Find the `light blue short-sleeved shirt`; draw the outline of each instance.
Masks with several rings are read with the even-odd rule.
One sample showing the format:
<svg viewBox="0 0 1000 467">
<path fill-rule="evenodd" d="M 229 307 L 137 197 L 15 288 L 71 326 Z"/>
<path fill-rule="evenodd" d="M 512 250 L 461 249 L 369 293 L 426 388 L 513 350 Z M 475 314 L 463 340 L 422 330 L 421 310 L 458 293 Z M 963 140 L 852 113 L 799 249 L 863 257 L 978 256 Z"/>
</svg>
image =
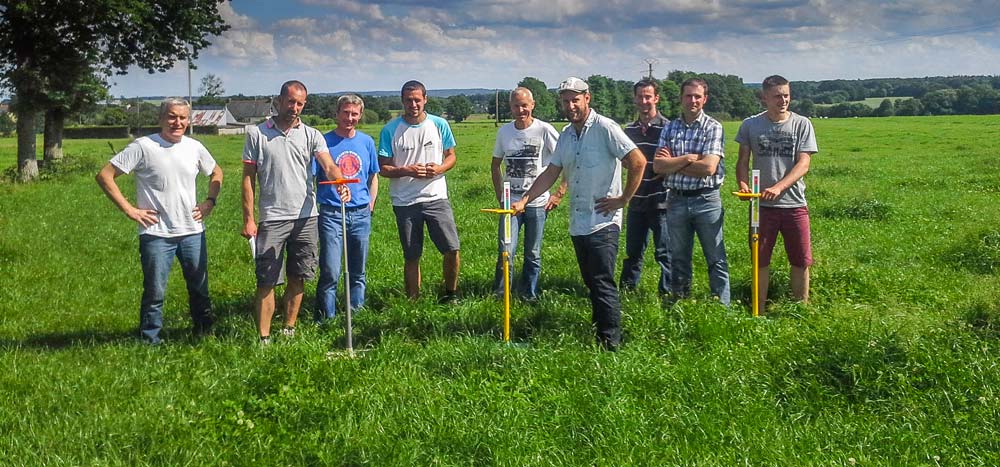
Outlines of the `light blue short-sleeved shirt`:
<svg viewBox="0 0 1000 467">
<path fill-rule="evenodd" d="M 418 164 L 436 163 L 440 165 L 443 161 L 443 152 L 457 145 L 447 121 L 435 115 L 426 114 L 426 119 L 415 125 L 408 124 L 402 117 L 397 117 L 384 126 L 381 131 L 378 146 L 378 157 L 389 158 L 396 167 Z M 394 206 L 405 206 L 448 198 L 445 176 L 441 174 L 431 179 L 421 179 L 410 177 L 390 178 L 390 195 Z"/>
</svg>

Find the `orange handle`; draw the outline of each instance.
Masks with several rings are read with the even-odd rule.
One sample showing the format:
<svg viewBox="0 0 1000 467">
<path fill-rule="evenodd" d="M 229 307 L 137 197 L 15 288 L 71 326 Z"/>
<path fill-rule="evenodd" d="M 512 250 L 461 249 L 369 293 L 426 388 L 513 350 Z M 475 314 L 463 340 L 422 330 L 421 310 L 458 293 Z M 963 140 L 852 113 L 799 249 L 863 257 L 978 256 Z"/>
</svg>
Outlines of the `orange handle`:
<svg viewBox="0 0 1000 467">
<path fill-rule="evenodd" d="M 318 183 L 321 185 L 344 185 L 353 183 L 357 183 L 361 180 L 357 179 L 336 179 L 338 180 L 326 181 L 322 181 Z"/>
</svg>

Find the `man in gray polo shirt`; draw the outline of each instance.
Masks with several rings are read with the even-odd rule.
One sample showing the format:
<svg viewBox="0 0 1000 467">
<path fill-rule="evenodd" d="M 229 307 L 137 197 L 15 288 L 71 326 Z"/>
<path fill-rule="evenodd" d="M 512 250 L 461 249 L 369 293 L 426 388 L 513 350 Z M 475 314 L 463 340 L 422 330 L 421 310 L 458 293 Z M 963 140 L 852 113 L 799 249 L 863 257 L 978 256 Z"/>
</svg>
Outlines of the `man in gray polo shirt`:
<svg viewBox="0 0 1000 467">
<path fill-rule="evenodd" d="M 244 224 L 241 235 L 255 240 L 256 274 L 255 318 L 262 344 L 268 343 L 272 318 L 275 310 L 274 287 L 284 282 L 283 278 L 287 273 L 287 284 L 284 296 L 285 310 L 283 335 L 292 336 L 302 299 L 305 280 L 313 279 L 317 262 L 318 229 L 312 163 L 314 157 L 330 181 L 342 178 L 341 171 L 332 160 L 322 133 L 300 122 L 299 115 L 306 103 L 307 91 L 304 84 L 293 80 L 283 84 L 276 104 L 278 115 L 256 126 L 248 126 L 243 154 L 244 170 L 242 187 Z M 255 187 L 260 184 L 259 210 L 260 224 L 256 224 L 254 215 Z M 337 187 L 344 201 L 349 200 L 349 190 L 343 185 Z"/>
<path fill-rule="evenodd" d="M 622 218 L 622 210 L 638 189 L 645 166 L 645 157 L 617 123 L 589 108 L 591 96 L 588 83 L 571 76 L 559 85 L 559 98 L 563 111 L 570 123 L 561 134 L 547 169 L 538 177 L 524 196 L 510 207 L 518 213 L 523 212 L 529 202 L 547 191 L 557 180 L 562 170 L 566 170 L 570 197 L 570 232 L 581 274 L 588 288 L 592 309 L 592 321 L 596 328 L 597 340 L 606 350 L 616 351 L 621 343 L 621 307 L 615 279 L 615 269 Z M 628 172 L 624 190 L 621 181 L 622 161 Z"/>
</svg>

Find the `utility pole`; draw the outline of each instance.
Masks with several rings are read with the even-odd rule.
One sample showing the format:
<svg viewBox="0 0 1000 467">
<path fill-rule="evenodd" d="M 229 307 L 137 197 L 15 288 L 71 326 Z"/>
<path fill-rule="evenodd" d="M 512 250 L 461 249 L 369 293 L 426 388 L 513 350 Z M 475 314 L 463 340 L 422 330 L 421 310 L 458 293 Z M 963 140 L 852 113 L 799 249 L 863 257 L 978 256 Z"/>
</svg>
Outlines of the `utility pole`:
<svg viewBox="0 0 1000 467">
<path fill-rule="evenodd" d="M 193 67 L 190 54 L 187 59 L 188 96 L 189 111 L 190 113 L 189 117 L 188 134 L 193 136 L 193 125 L 190 124 L 190 117 L 194 116 L 192 92 L 192 67 Z"/>
<path fill-rule="evenodd" d="M 648 73 L 647 78 L 650 79 L 654 79 L 653 76 L 653 65 L 659 62 L 658 61 L 658 60 L 654 58 L 646 58 L 644 61 L 647 63 L 648 67 Z"/>
</svg>

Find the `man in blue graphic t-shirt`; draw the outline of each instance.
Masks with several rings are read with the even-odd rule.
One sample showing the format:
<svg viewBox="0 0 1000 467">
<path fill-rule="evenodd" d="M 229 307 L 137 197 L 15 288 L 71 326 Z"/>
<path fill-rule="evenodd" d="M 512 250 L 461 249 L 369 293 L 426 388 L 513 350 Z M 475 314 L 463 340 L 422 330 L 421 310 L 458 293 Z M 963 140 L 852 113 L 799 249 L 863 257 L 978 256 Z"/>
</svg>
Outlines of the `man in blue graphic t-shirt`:
<svg viewBox="0 0 1000 467">
<path fill-rule="evenodd" d="M 361 180 L 348 185 L 351 195 L 342 215 L 340 196 L 332 185 L 317 184 L 317 201 L 319 206 L 320 272 L 317 288 L 317 307 L 314 313 L 315 321 L 320 322 L 335 317 L 338 281 L 341 274 L 344 232 L 342 223 L 346 218 L 347 258 L 349 275 L 346 286 L 350 288 L 351 308 L 357 309 L 363 306 L 365 301 L 366 277 L 365 271 L 371 228 L 371 220 L 378 192 L 378 176 L 379 168 L 374 141 L 370 136 L 356 129 L 364 110 L 364 102 L 358 95 L 348 94 L 338 98 L 336 114 L 337 127 L 324 135 L 331 156 L 345 178 Z M 322 170 L 316 170 L 318 183 L 327 180 Z"/>
</svg>

